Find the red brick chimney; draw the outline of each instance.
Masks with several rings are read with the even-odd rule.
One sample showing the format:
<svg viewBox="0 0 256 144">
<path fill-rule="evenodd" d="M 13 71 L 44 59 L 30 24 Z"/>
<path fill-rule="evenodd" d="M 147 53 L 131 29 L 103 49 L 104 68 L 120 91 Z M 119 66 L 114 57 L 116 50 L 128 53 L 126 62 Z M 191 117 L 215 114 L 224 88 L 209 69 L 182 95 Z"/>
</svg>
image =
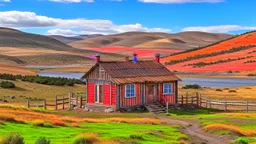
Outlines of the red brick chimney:
<svg viewBox="0 0 256 144">
<path fill-rule="evenodd" d="M 155 61 L 159 63 L 160 61 L 160 54 L 156 53 L 155 56 Z"/>
<path fill-rule="evenodd" d="M 95 57 L 96 57 L 95 61 L 96 59 L 96 63 L 100 62 L 100 54 L 96 54 Z"/>
</svg>

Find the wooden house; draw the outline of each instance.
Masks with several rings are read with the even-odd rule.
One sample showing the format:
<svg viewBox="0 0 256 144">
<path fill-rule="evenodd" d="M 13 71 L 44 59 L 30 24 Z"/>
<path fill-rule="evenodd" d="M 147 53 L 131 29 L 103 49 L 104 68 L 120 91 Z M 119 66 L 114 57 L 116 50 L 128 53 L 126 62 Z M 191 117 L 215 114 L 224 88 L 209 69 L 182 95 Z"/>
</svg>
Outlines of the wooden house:
<svg viewBox="0 0 256 144">
<path fill-rule="evenodd" d="M 179 78 L 177 77 L 164 66 L 160 62 L 160 55 L 156 53 L 154 61 L 137 61 L 137 54 L 133 54 L 133 60 L 126 59 L 123 61 L 112 61 L 114 62 L 102 61 L 100 59 L 100 55 L 96 55 L 96 64 L 81 78 L 86 81 L 87 87 L 87 105 L 110 106 L 117 109 L 124 108 L 139 106 L 156 102 L 160 103 L 164 102 L 168 102 L 169 104 L 173 104 L 177 103 L 178 93 L 178 84 Z"/>
</svg>

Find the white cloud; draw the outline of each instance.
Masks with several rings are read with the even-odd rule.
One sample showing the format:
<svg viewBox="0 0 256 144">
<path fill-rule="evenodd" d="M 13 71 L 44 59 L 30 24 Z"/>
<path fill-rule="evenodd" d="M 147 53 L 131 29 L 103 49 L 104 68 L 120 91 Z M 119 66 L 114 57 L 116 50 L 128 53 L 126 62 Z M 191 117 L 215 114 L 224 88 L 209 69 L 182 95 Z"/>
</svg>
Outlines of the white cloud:
<svg viewBox="0 0 256 144">
<path fill-rule="evenodd" d="M 0 2 L 11 2 L 11 0 L 0 0 Z"/>
<path fill-rule="evenodd" d="M 96 20 L 81 19 L 83 18 L 77 19 L 63 19 L 37 15 L 36 13 L 32 12 L 11 11 L 7 11 L 5 12 L 0 12 L 0 26 L 4 27 L 19 28 L 50 28 L 52 29 L 48 31 L 48 34 L 74 35 L 79 34 L 112 34 L 132 31 L 155 32 L 171 32 L 171 30 L 169 29 L 157 28 L 148 28 L 138 23 L 135 24 L 119 25 L 114 24 L 112 21 L 106 20 L 102 20 L 94 19 Z M 71 30 L 76 28 L 76 31 Z"/>
<path fill-rule="evenodd" d="M 156 3 L 171 4 L 175 4 L 190 3 L 217 3 L 225 1 L 223 0 L 139 0 L 140 2 L 149 3 Z"/>
<path fill-rule="evenodd" d="M 209 26 L 201 27 L 203 26 L 191 27 L 183 28 L 182 31 L 197 31 L 210 32 L 223 33 L 227 33 L 232 31 L 247 30 L 256 30 L 256 27 L 243 26 L 235 25 L 220 25 L 218 26 Z"/>
<path fill-rule="evenodd" d="M 49 1 L 63 3 L 74 3 L 87 2 L 94 2 L 94 0 L 49 0 Z"/>
</svg>

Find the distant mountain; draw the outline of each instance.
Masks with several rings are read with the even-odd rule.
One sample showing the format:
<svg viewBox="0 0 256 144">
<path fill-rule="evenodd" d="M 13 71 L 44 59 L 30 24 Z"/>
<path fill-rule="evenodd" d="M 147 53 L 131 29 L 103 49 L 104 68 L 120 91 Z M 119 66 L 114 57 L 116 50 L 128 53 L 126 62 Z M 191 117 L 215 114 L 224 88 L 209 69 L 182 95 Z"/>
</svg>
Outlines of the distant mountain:
<svg viewBox="0 0 256 144">
<path fill-rule="evenodd" d="M 112 35 L 100 36 L 89 38 L 84 39 L 79 41 L 76 41 L 69 43 L 69 45 L 78 48 L 87 48 L 85 47 L 91 48 L 95 47 L 96 48 L 110 46 L 121 46 L 125 47 L 144 48 L 151 48 L 172 49 L 185 50 L 201 46 L 205 46 L 216 42 L 222 40 L 227 39 L 233 36 L 234 35 L 224 34 L 215 33 L 195 32 L 184 32 L 175 34 L 159 33 L 136 32 L 127 32 L 125 33 L 118 34 Z"/>
<path fill-rule="evenodd" d="M 93 38 L 101 36 L 104 36 L 100 34 L 95 34 L 93 35 L 82 35 L 73 37 L 69 37 L 57 35 L 50 35 L 49 37 L 53 38 L 61 42 L 66 44 L 71 43 L 76 41 L 80 41 L 88 38 Z"/>
<path fill-rule="evenodd" d="M 252 71 L 256 72 L 256 31 L 252 31 L 254 32 L 249 32 L 223 41 L 212 44 L 208 46 L 195 49 L 192 49 L 171 55 L 161 59 L 161 61 L 169 67 L 169 69 L 178 71 L 187 72 L 230 72 L 228 73 L 237 72 L 252 72 Z"/>
</svg>

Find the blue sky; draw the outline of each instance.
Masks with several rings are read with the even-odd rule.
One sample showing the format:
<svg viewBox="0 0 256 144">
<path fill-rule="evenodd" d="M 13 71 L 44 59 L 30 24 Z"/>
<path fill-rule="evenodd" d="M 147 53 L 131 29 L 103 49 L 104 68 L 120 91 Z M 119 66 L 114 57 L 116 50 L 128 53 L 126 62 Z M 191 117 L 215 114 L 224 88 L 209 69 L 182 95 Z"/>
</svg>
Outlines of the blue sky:
<svg viewBox="0 0 256 144">
<path fill-rule="evenodd" d="M 256 29 L 256 7 L 255 9 L 256 1 L 254 0 L 0 0 L 0 26 L 15 28 L 23 31 L 48 35 L 51 34 L 71 36 L 82 34 L 93 34 L 97 33 L 106 34 L 111 34 L 132 31 L 161 32 L 174 33 L 184 31 L 203 31 L 210 32 L 231 33 L 235 34 Z"/>
</svg>

